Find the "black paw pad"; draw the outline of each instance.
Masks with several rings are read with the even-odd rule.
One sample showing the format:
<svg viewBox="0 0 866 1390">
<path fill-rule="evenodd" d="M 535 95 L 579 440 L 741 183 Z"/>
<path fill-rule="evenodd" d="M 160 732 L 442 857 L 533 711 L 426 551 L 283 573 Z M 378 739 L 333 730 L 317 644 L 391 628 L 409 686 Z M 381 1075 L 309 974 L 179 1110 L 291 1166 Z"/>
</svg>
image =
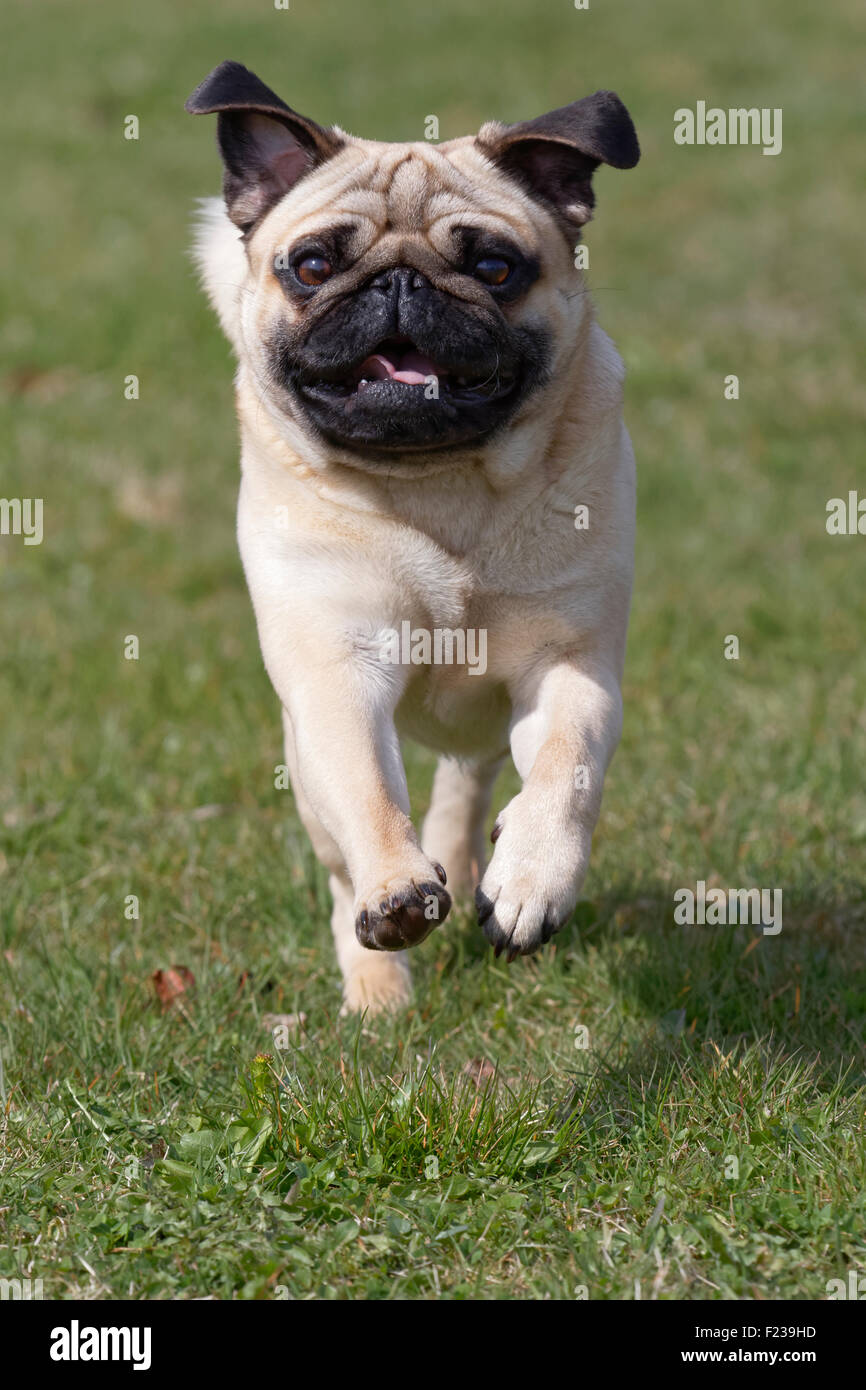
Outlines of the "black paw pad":
<svg viewBox="0 0 866 1390">
<path fill-rule="evenodd" d="M 413 881 L 403 889 L 379 903 L 376 908 L 359 913 L 355 925 L 357 938 L 364 947 L 374 950 L 399 951 L 418 944 L 444 920 L 451 906 L 451 897 L 440 882 L 427 882 L 417 885 Z"/>
</svg>

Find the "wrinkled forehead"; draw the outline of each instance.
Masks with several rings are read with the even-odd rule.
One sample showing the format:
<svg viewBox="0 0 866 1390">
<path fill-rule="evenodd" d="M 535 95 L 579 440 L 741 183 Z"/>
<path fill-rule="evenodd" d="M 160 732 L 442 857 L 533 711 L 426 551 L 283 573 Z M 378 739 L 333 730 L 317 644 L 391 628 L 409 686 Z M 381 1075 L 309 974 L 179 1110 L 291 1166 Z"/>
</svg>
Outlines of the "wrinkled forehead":
<svg viewBox="0 0 866 1390">
<path fill-rule="evenodd" d="M 423 143 L 387 144 L 349 137 L 347 148 L 305 178 L 276 206 L 260 226 L 261 238 L 268 246 L 288 247 L 306 237 L 340 228 L 346 229 L 344 249 L 354 259 L 375 249 L 399 255 L 402 243 L 424 243 L 445 258 L 453 251 L 455 229 L 470 227 L 517 243 L 524 252 L 537 252 L 547 214 L 480 153 L 472 137 L 438 146 Z"/>
</svg>

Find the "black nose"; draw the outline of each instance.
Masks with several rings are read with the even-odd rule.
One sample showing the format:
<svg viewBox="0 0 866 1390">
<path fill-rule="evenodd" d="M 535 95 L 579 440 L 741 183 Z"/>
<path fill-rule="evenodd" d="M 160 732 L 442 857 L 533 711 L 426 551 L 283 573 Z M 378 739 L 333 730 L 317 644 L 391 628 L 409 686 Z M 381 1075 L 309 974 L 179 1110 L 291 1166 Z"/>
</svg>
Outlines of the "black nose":
<svg viewBox="0 0 866 1390">
<path fill-rule="evenodd" d="M 370 287 L 384 292 L 396 300 L 401 299 L 423 288 L 430 288 L 429 282 L 423 274 L 410 267 L 396 266 L 379 273 L 369 283 Z"/>
</svg>

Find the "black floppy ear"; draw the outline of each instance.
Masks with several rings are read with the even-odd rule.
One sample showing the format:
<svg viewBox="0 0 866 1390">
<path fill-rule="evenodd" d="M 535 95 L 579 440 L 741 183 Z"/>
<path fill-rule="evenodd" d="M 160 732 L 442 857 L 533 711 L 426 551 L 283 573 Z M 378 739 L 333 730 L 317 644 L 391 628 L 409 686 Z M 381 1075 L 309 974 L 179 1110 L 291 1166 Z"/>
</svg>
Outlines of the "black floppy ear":
<svg viewBox="0 0 866 1390">
<path fill-rule="evenodd" d="M 629 113 L 615 93 L 608 91 L 599 92 L 529 121 L 507 126 L 494 122 L 485 125 L 478 134 L 477 143 L 485 154 L 533 195 L 551 204 L 570 226 L 579 226 L 591 218 L 594 202 L 592 175 L 601 162 L 616 168 L 630 168 L 638 163 L 640 152 L 637 137 Z"/>
<path fill-rule="evenodd" d="M 338 152 L 344 142 L 337 132 L 323 128 L 292 110 L 254 74 L 239 63 L 226 60 L 211 72 L 186 101 L 185 108 L 191 114 L 218 113 L 217 137 L 225 168 L 223 190 L 230 218 L 246 232 L 306 173 Z"/>
</svg>

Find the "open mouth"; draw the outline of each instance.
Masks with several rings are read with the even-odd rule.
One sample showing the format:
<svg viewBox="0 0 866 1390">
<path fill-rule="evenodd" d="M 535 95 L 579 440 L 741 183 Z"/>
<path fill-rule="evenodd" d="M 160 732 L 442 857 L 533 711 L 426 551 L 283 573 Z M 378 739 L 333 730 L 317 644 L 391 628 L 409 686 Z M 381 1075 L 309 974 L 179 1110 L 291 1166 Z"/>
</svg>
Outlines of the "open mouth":
<svg viewBox="0 0 866 1390">
<path fill-rule="evenodd" d="M 454 402 L 479 403 L 500 399 L 510 394 L 516 383 L 516 377 L 496 369 L 476 374 L 450 369 L 418 349 L 409 338 L 393 337 L 380 342 L 372 353 L 349 369 L 344 376 L 307 382 L 303 389 L 311 394 L 347 398 L 366 397 L 369 404 L 374 404 L 378 396 L 392 403 L 399 398 L 398 392 L 407 392 L 409 398 L 422 394 L 427 400 L 446 399 Z M 428 389 L 435 384 L 435 392 Z"/>
</svg>

